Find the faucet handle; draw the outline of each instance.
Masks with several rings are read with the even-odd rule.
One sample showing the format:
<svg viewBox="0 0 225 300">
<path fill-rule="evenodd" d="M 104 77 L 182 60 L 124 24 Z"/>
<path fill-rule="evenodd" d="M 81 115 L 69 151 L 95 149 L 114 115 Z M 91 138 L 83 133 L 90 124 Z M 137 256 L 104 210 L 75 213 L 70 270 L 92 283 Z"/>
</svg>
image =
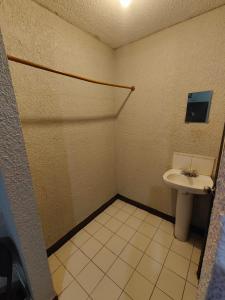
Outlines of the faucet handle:
<svg viewBox="0 0 225 300">
<path fill-rule="evenodd" d="M 190 170 L 187 168 L 183 169 L 182 169 L 181 173 L 182 175 L 186 175 L 190 174 Z"/>
<path fill-rule="evenodd" d="M 197 170 L 187 169 L 183 169 L 181 172 L 181 174 L 189 177 L 197 177 L 198 175 L 198 171 Z"/>
<path fill-rule="evenodd" d="M 192 175 L 193 177 L 197 177 L 199 175 L 197 170 L 192 170 Z"/>
</svg>

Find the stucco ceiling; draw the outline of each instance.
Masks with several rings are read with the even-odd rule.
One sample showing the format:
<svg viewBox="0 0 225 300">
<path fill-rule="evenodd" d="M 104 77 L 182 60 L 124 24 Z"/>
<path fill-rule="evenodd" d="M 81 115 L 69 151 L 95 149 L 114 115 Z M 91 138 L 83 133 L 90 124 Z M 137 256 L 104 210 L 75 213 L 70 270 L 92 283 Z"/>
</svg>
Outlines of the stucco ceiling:
<svg viewBox="0 0 225 300">
<path fill-rule="evenodd" d="M 113 48 L 117 48 L 124 45 L 137 40 L 160 30 L 208 11 L 225 4 L 225 0 L 133 0 L 130 6 L 126 8 L 122 7 L 119 0 L 35 0 L 35 1 L 77 27 L 99 38 L 99 39 Z"/>
</svg>

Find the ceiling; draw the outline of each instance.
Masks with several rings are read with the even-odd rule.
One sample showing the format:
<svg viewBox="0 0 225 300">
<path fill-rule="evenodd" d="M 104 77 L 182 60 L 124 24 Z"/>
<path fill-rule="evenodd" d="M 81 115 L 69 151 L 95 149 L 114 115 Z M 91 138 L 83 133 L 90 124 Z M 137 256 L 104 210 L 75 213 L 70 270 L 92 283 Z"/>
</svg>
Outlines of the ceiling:
<svg viewBox="0 0 225 300">
<path fill-rule="evenodd" d="M 70 23 L 95 36 L 113 48 L 117 48 L 142 38 L 153 33 L 208 11 L 225 4 L 225 0 L 133 0 L 130 6 L 126 8 L 122 7 L 119 0 L 34 0 L 51 11 L 55 13 Z"/>
</svg>

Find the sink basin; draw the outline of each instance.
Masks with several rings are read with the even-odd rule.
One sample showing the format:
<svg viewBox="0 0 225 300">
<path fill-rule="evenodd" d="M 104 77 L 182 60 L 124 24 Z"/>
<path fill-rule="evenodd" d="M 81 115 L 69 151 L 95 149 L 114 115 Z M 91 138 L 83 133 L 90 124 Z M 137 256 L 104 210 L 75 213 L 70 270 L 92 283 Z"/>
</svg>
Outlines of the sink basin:
<svg viewBox="0 0 225 300">
<path fill-rule="evenodd" d="M 173 169 L 172 168 L 163 175 L 163 179 L 166 184 L 172 188 L 185 192 L 193 194 L 205 194 L 207 193 L 206 189 L 210 187 L 211 189 L 213 186 L 213 182 L 210 176 L 199 175 L 196 177 L 190 177 L 183 175 L 181 170 Z"/>
<path fill-rule="evenodd" d="M 181 170 L 175 169 L 171 169 L 164 173 L 163 178 L 164 182 L 170 187 L 177 190 L 176 216 L 175 225 L 175 235 L 179 240 L 184 241 L 188 240 L 189 229 L 191 221 L 192 214 L 193 200 L 193 194 L 198 194 L 202 195 L 207 194 L 207 188 L 213 188 L 213 182 L 210 176 L 199 175 L 196 177 L 190 177 L 183 175 Z"/>
</svg>

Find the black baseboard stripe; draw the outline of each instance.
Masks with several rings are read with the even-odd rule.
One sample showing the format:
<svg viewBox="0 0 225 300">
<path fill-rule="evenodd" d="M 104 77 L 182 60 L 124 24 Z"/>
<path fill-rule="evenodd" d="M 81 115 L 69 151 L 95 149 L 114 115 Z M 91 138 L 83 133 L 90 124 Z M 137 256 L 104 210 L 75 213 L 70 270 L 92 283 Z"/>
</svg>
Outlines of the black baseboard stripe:
<svg viewBox="0 0 225 300">
<path fill-rule="evenodd" d="M 61 247 L 68 241 L 78 232 L 83 228 L 101 213 L 117 199 L 119 199 L 127 203 L 144 210 L 165 220 L 170 222 L 174 224 L 175 222 L 175 217 L 166 214 L 156 209 L 150 207 L 134 200 L 132 200 L 120 194 L 115 195 L 115 196 L 105 203 L 99 208 L 80 223 L 78 224 L 55 243 L 50 247 L 47 250 L 47 255 L 49 256 L 55 252 Z M 202 229 L 192 225 L 191 228 L 191 232 L 199 234 L 203 236 L 205 232 L 206 231 Z"/>
<path fill-rule="evenodd" d="M 78 232 L 83 228 L 95 218 L 109 206 L 118 198 L 115 196 L 105 203 L 90 215 L 84 220 L 80 223 L 78 224 L 61 238 L 55 243 L 50 247 L 47 250 L 47 255 L 49 256 L 55 252 L 61 247 L 68 241 Z"/>
<path fill-rule="evenodd" d="M 122 195 L 118 194 L 117 193 L 116 198 L 121 200 L 125 202 L 135 206 L 148 212 L 161 218 L 174 224 L 175 224 L 175 217 L 168 215 L 160 211 L 143 204 L 134 200 L 132 200 Z M 201 228 L 191 225 L 191 229 L 190 227 L 191 232 L 204 236 L 205 230 Z"/>
<path fill-rule="evenodd" d="M 135 206 L 146 211 L 147 211 L 152 214 L 157 216 L 170 222 L 175 223 L 175 217 L 173 217 L 164 213 L 160 211 L 143 204 L 134 200 L 132 200 L 122 195 L 118 194 L 116 195 L 117 199 L 119 199 L 127 203 Z"/>
</svg>

